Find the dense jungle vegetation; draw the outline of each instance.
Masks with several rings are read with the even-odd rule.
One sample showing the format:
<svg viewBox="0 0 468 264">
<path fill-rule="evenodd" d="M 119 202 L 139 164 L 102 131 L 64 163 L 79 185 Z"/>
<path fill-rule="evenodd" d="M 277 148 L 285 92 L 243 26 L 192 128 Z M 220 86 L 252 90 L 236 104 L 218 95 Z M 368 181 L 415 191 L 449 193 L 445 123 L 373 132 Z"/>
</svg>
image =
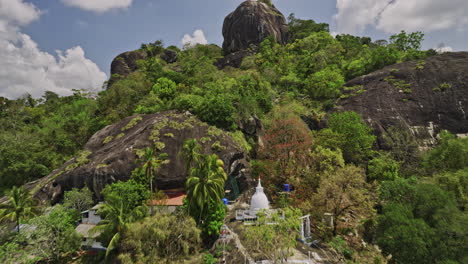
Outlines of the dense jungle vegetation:
<svg viewBox="0 0 468 264">
<path fill-rule="evenodd" d="M 330 36 L 327 25 L 299 19 L 291 15 L 288 22 L 293 36 L 289 44 L 282 46 L 267 38 L 259 47 L 256 54 L 245 58 L 239 69 L 229 67 L 220 70 L 213 64 L 224 55 L 221 48 L 213 44 L 179 48 L 173 46 L 165 47 L 161 41 L 141 46 L 153 56 L 139 62 L 139 70 L 127 76 L 112 76 L 116 80 L 96 96 L 79 90 L 70 96 L 61 97 L 51 92 L 38 99 L 27 96 L 14 100 L 0 98 L 0 191 L 13 201 L 1 209 L 3 220 L 33 225 L 37 228 L 30 232 L 2 232 L 0 239 L 0 263 L 28 263 L 38 261 L 54 263 L 66 262 L 76 255 L 81 240 L 73 230 L 80 211 L 95 204 L 88 189 L 67 192 L 63 203 L 42 214 L 27 192 L 17 187 L 45 176 L 78 153 L 93 134 L 104 127 L 133 114 L 147 114 L 170 110 L 190 111 L 203 121 L 227 131 L 237 131 L 239 122 L 252 116 L 260 118 L 264 125 L 263 146 L 258 146 L 253 138 L 248 139 L 254 158 L 251 163 L 255 177 L 261 177 L 268 195 L 277 207 L 293 207 L 313 216 L 314 235 L 330 245 L 345 256 L 348 263 L 385 263 L 385 256 L 392 255 L 390 263 L 468 263 L 468 242 L 467 237 L 468 139 L 460 139 L 446 131 L 441 134 L 438 145 L 432 150 L 420 151 L 409 134 L 396 127 L 387 135 L 388 151 L 377 150 L 375 136 L 359 115 L 353 112 L 332 113 L 328 117 L 327 128 L 311 130 L 304 117 L 320 122 L 342 95 L 347 81 L 395 63 L 433 56 L 435 51 L 420 51 L 423 34 L 401 32 L 386 41 L 348 35 Z M 124 263 L 145 263 L 150 259 L 158 263 L 176 263 L 201 251 L 204 245 L 217 237 L 225 212 L 219 200 L 226 176 L 216 156 L 203 155 L 194 141 L 185 143 L 184 154 L 191 169 L 186 210 L 170 215 L 158 213 L 148 217 L 144 202 L 151 196 L 147 179 L 165 160 L 150 154 L 142 156 L 142 169 L 135 171 L 131 182 L 110 184 L 104 191 L 105 205 L 102 211 L 106 218 L 101 239 L 113 251 L 108 256 Z M 178 62 L 168 64 L 156 56 L 166 49 L 178 51 Z M 209 174 L 215 185 L 203 186 L 208 192 L 197 193 L 197 179 Z M 335 214 L 334 228 L 326 228 L 321 220 L 324 212 Z M 382 249 L 382 254 L 357 242 L 358 234 Z M 294 192 L 288 197 L 281 194 L 281 187 L 285 182 L 294 186 Z M 162 242 L 159 247 L 147 248 L 140 246 L 145 243 Z M 203 262 L 212 263 L 212 256 L 205 255 Z M 169 223 L 176 221 L 185 228 L 176 228 Z M 44 245 L 39 253 L 38 244 Z"/>
</svg>

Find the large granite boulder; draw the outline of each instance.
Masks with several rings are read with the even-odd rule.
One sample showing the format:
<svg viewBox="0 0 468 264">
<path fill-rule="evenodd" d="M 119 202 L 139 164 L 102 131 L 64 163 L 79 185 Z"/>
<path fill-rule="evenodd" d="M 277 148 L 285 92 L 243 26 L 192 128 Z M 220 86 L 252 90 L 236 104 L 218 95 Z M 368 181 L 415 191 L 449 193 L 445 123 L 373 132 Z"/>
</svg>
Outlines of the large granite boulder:
<svg viewBox="0 0 468 264">
<path fill-rule="evenodd" d="M 177 52 L 173 50 L 168 49 L 161 53 L 160 58 L 166 62 L 167 63 L 172 63 L 176 62 L 178 58 L 178 54 Z"/>
<path fill-rule="evenodd" d="M 436 141 L 437 134 L 442 130 L 446 130 L 464 137 L 468 132 L 468 52 L 458 52 L 456 53 L 447 53 L 430 57 L 424 60 L 406 62 L 390 66 L 370 74 L 352 80 L 346 84 L 346 94 L 338 103 L 339 109 L 358 112 L 374 128 L 378 135 L 385 133 L 390 127 L 395 126 L 406 128 L 414 135 L 420 147 L 431 147 Z"/>
<path fill-rule="evenodd" d="M 135 50 L 131 51 L 125 52 L 117 56 L 112 62 L 110 71 L 111 75 L 110 79 L 108 83 L 109 86 L 114 82 L 118 80 L 123 77 L 125 77 L 131 73 L 137 70 L 138 66 L 137 61 L 145 59 L 148 57 L 147 52 L 142 50 Z"/>
<path fill-rule="evenodd" d="M 262 2 L 249 0 L 244 2 L 233 12 L 225 18 L 223 26 L 223 37 L 224 35 L 223 49 L 226 55 L 235 52 L 248 49 L 251 44 L 256 45 L 260 44 L 264 39 L 270 36 L 274 38 L 279 43 L 286 44 L 289 39 L 289 32 L 286 20 L 282 13 L 272 5 L 267 4 Z"/>
<path fill-rule="evenodd" d="M 84 148 L 83 152 L 46 177 L 26 185 L 34 194 L 38 198 L 43 201 L 57 202 L 65 191 L 75 188 L 80 188 L 87 186 L 93 191 L 98 199 L 102 198 L 100 194 L 102 190 L 107 184 L 121 180 L 125 181 L 129 179 L 133 170 L 139 166 L 137 153 L 149 146 L 155 146 L 160 152 L 168 155 L 169 163 L 162 166 L 155 177 L 154 183 L 157 188 L 163 190 L 184 187 L 187 175 L 186 167 L 179 154 L 185 140 L 195 138 L 203 147 L 205 153 L 216 153 L 225 164 L 225 170 L 231 178 L 235 178 L 239 184 L 241 190 L 247 187 L 249 179 L 249 169 L 248 156 L 238 143 L 228 133 L 200 121 L 194 116 L 189 113 L 182 113 L 171 111 L 149 115 L 137 115 L 125 118 L 120 122 L 106 127 L 92 136 Z"/>
</svg>

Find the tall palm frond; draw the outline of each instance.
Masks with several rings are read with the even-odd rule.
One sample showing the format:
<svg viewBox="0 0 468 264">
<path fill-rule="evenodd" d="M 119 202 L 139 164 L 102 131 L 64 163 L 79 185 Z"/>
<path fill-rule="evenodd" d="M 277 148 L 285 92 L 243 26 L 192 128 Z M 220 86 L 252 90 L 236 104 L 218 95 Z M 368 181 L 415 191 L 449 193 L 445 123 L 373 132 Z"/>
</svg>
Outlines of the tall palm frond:
<svg viewBox="0 0 468 264">
<path fill-rule="evenodd" d="M 224 172 L 222 160 L 221 162 L 216 155 L 202 155 L 197 167 L 192 168 L 190 171 L 189 177 L 186 183 L 187 193 L 188 207 L 191 212 L 199 211 L 199 221 L 204 211 L 207 207 L 209 203 L 219 201 L 223 198 L 224 192 L 224 184 L 227 178 L 226 172 Z"/>
<path fill-rule="evenodd" d="M 201 149 L 201 145 L 199 144 L 198 143 L 196 139 L 189 139 L 184 142 L 182 149 L 179 154 L 180 157 L 185 160 L 186 168 L 187 172 L 188 171 L 197 164 L 201 155 L 200 156 Z"/>
<path fill-rule="evenodd" d="M 166 163 L 167 161 L 167 154 L 165 155 L 159 155 L 159 157 L 156 156 L 156 152 L 153 148 L 149 147 L 147 147 L 141 159 L 143 163 L 143 168 L 145 172 L 146 177 L 149 183 L 150 188 L 151 212 L 151 216 L 153 213 L 153 201 L 152 203 L 154 191 L 153 184 L 153 183 L 155 172 L 155 171 L 161 167 L 161 165 Z"/>
<path fill-rule="evenodd" d="M 112 234 L 112 237 L 107 247 L 106 256 L 106 260 L 109 255 L 117 246 L 119 242 L 122 232 L 126 229 L 128 224 L 136 221 L 143 218 L 147 215 L 147 207 L 143 205 L 134 208 L 130 208 L 128 204 L 121 197 L 114 195 L 108 195 L 106 198 L 106 202 L 99 209 L 99 214 L 103 216 L 104 218 L 98 225 L 91 230 L 91 234 L 99 234 L 103 233 Z"/>
<path fill-rule="evenodd" d="M 0 204 L 0 221 L 4 221 L 8 220 L 16 223 L 18 233 L 20 230 L 20 222 L 22 218 L 27 218 L 32 216 L 36 214 L 36 207 L 33 199 L 28 191 L 22 187 L 18 187 L 14 186 L 8 193 L 9 198 L 8 202 L 4 204 Z"/>
</svg>

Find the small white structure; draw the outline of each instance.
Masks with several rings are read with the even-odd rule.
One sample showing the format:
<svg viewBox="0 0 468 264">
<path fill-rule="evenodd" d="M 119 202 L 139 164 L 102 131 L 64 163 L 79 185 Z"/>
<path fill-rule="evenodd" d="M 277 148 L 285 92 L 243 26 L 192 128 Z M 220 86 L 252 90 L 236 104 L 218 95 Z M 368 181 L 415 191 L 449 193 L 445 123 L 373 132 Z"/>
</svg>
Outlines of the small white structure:
<svg viewBox="0 0 468 264">
<path fill-rule="evenodd" d="M 302 217 L 300 217 L 301 223 L 299 231 L 300 236 L 300 240 L 304 242 L 311 238 L 311 234 L 310 215 L 306 215 Z"/>
<path fill-rule="evenodd" d="M 252 197 L 251 196 L 250 206 L 248 210 L 236 210 L 236 220 L 241 221 L 255 221 L 257 218 L 257 213 L 260 211 L 267 212 L 265 213 L 269 214 L 277 210 L 274 210 L 270 209 L 269 202 L 268 198 L 267 197 L 264 192 L 264 189 L 261 184 L 261 180 L 259 180 L 258 185 L 256 188 L 256 191 Z"/>
<path fill-rule="evenodd" d="M 102 203 L 99 203 L 95 205 L 95 206 L 88 210 L 81 212 L 82 218 L 81 223 L 86 224 L 96 225 L 103 220 L 101 218 L 97 213 L 98 209 L 102 206 Z"/>
<path fill-rule="evenodd" d="M 93 250 L 107 250 L 101 243 L 96 241 L 96 237 L 100 234 L 95 232 L 90 232 L 98 223 L 102 221 L 101 217 L 98 214 L 98 208 L 103 205 L 100 203 L 90 209 L 85 211 L 81 212 L 82 217 L 81 222 L 75 229 L 79 234 L 83 236 L 82 247 L 86 249 Z"/>
<path fill-rule="evenodd" d="M 258 186 L 256 187 L 256 191 L 254 195 L 253 195 L 251 199 L 249 211 L 250 211 L 250 215 L 255 216 L 259 210 L 269 210 L 270 208 L 268 199 L 264 193 L 264 189 L 261 185 L 261 181 L 259 178 Z"/>
</svg>

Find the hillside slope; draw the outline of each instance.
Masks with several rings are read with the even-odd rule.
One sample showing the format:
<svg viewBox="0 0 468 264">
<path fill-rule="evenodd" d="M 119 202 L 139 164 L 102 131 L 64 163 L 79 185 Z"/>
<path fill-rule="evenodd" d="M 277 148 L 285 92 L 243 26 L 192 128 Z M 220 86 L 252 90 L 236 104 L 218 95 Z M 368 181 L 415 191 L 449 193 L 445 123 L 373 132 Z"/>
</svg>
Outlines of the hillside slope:
<svg viewBox="0 0 468 264">
<path fill-rule="evenodd" d="M 411 131 L 421 146 L 432 146 L 435 142 L 436 135 L 442 130 L 447 130 L 456 134 L 468 134 L 468 52 L 459 52 L 457 53 L 447 53 L 430 57 L 425 60 L 406 62 L 388 66 L 383 69 L 367 75 L 353 79 L 346 84 L 346 93 L 338 103 L 339 109 L 358 112 L 376 131 L 379 136 L 393 126 L 402 126 Z"/>
</svg>

